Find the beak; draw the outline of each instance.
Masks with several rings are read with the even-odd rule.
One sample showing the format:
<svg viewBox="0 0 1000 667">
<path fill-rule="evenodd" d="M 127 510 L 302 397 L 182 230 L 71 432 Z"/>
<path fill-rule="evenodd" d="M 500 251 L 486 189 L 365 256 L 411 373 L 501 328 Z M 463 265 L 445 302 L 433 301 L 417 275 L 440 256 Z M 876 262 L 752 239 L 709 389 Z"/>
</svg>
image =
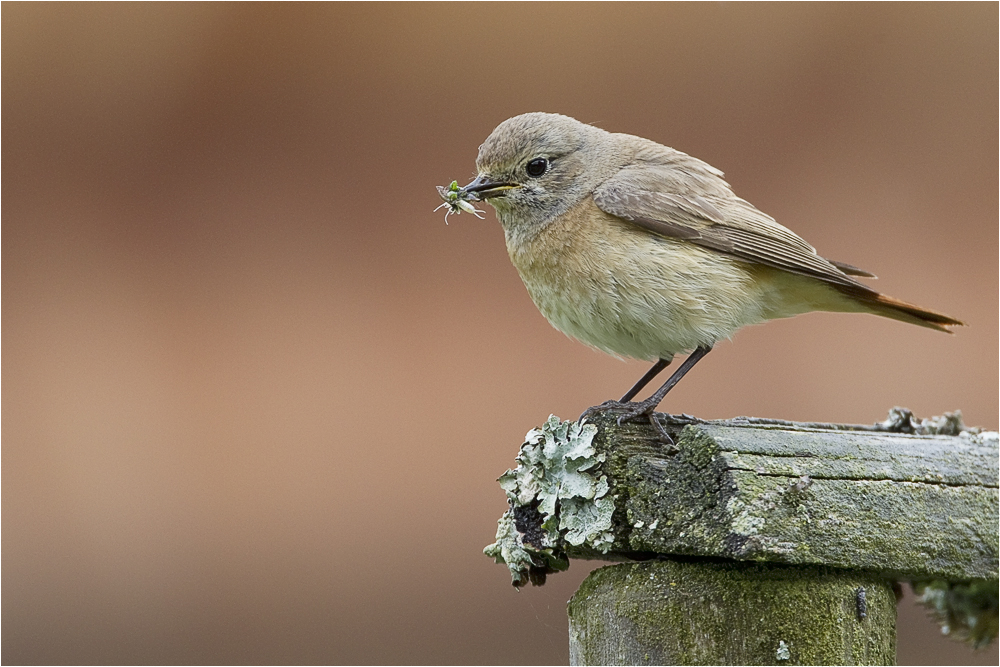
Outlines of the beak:
<svg viewBox="0 0 1000 667">
<path fill-rule="evenodd" d="M 478 177 L 468 184 L 460 189 L 462 192 L 471 194 L 481 201 L 494 197 L 503 196 L 507 190 L 520 187 L 517 183 L 494 181 L 480 174 Z"/>
</svg>

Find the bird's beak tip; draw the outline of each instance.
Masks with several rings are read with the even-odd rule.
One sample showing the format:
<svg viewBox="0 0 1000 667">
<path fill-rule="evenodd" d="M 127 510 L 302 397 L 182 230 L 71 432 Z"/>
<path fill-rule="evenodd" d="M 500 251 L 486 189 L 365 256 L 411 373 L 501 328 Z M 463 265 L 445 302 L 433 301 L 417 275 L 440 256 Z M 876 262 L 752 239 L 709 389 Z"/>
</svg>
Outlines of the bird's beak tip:
<svg viewBox="0 0 1000 667">
<path fill-rule="evenodd" d="M 520 187 L 520 184 L 501 181 L 496 181 L 480 174 L 477 178 L 462 188 L 462 192 L 474 195 L 477 199 L 482 200 L 488 199 L 492 197 L 502 196 L 509 190 Z"/>
</svg>

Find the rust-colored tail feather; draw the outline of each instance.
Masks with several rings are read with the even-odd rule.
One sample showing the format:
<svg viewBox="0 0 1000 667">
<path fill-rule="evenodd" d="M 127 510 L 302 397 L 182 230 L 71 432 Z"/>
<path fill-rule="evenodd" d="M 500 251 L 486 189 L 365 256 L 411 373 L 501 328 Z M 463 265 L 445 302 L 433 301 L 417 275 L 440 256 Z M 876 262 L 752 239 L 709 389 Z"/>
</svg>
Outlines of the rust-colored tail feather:
<svg viewBox="0 0 1000 667">
<path fill-rule="evenodd" d="M 947 326 L 964 326 L 963 322 L 949 316 L 933 311 L 875 292 L 852 294 L 858 301 L 870 308 L 873 314 L 945 332 L 952 333 Z"/>
</svg>

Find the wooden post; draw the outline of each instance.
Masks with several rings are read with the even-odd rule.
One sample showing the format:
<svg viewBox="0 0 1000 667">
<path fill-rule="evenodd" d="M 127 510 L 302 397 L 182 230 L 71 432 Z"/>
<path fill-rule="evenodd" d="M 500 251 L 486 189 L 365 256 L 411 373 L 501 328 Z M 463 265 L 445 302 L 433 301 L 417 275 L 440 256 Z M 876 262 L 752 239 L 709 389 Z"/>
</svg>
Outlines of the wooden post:
<svg viewBox="0 0 1000 667">
<path fill-rule="evenodd" d="M 511 568 L 515 585 L 543 583 L 546 575 L 567 567 L 571 558 L 646 561 L 608 566 L 593 572 L 570 602 L 571 660 L 576 664 L 892 664 L 895 654 L 894 581 L 974 582 L 979 589 L 996 591 L 998 571 L 998 442 L 996 433 L 978 434 L 946 420 L 937 436 L 896 432 L 914 428 L 910 418 L 867 427 L 742 419 L 716 423 L 658 415 L 674 442 L 667 443 L 647 424 L 618 425 L 614 415 L 602 415 L 586 427 L 553 419 L 530 434 L 518 458 L 519 466 L 500 478 L 511 504 L 487 553 Z M 996 627 L 996 595 L 992 593 L 992 623 Z"/>
<path fill-rule="evenodd" d="M 730 665 L 886 665 L 895 663 L 895 598 L 890 583 L 876 575 L 819 568 L 731 562 L 679 562 L 670 560 L 611 565 L 597 570 L 586 579 L 569 603 L 570 657 L 571 665 L 684 665 L 707 664 Z"/>
</svg>

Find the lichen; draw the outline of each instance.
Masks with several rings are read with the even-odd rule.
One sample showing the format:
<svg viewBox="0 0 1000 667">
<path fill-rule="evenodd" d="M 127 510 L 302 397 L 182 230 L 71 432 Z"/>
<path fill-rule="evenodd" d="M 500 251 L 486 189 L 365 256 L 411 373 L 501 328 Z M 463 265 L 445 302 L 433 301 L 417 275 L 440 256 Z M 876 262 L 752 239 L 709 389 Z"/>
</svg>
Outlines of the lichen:
<svg viewBox="0 0 1000 667">
<path fill-rule="evenodd" d="M 530 581 L 539 585 L 543 583 L 547 574 L 565 570 L 569 564 L 568 559 L 562 551 L 549 546 L 534 545 L 529 541 L 525 541 L 525 533 L 518 530 L 513 510 L 510 509 L 499 518 L 495 542 L 484 549 L 484 553 L 496 561 L 507 565 L 511 573 L 513 586 L 519 587 Z"/>
<path fill-rule="evenodd" d="M 785 642 L 783 640 L 779 640 L 779 645 L 776 652 L 776 660 L 781 661 L 789 660 L 791 656 L 789 649 Z"/>
<path fill-rule="evenodd" d="M 996 475 L 986 465 L 995 465 L 995 434 L 966 429 L 957 436 L 924 438 L 885 436 L 885 427 L 866 427 L 876 434 L 838 430 L 753 428 L 669 421 L 666 425 L 677 447 L 668 449 L 647 424 L 617 423 L 616 415 L 596 414 L 592 428 L 551 419 L 543 428 L 530 432 L 515 469 L 499 480 L 512 501 L 508 523 L 488 552 L 501 562 L 511 563 L 516 585 L 569 565 L 566 557 L 617 560 L 672 554 L 800 564 L 816 563 L 877 572 L 886 577 L 903 580 L 940 578 L 951 581 L 996 579 Z M 511 541 L 504 556 L 501 540 L 505 535 Z M 946 428 L 958 428 L 954 416 Z"/>
<path fill-rule="evenodd" d="M 943 634 L 952 635 L 969 643 L 975 648 L 982 648 L 988 645 L 997 637 L 998 627 L 998 587 L 996 581 L 986 581 L 962 583 L 947 582 L 942 580 L 912 582 L 919 602 L 929 609 L 941 625 Z"/>
<path fill-rule="evenodd" d="M 998 432 L 984 431 L 978 427 L 966 427 L 961 411 L 947 412 L 943 415 L 922 419 L 915 416 L 911 410 L 898 406 L 890 409 L 887 420 L 875 425 L 882 430 L 919 435 L 937 435 L 960 436 L 977 443 L 998 440 Z"/>
<path fill-rule="evenodd" d="M 509 508 L 498 522 L 497 541 L 484 549 L 484 553 L 510 568 L 513 586 L 520 586 L 529 581 L 537 586 L 544 582 L 545 574 L 568 568 L 565 547 L 586 547 L 606 554 L 614 542 L 612 517 L 616 500 L 611 493 L 607 477 L 599 471 L 606 455 L 596 451 L 592 443 L 598 429 L 593 424 L 563 421 L 552 414 L 541 428 L 529 431 L 516 459 L 518 466 L 501 476 L 498 481 L 507 495 Z"/>
</svg>

